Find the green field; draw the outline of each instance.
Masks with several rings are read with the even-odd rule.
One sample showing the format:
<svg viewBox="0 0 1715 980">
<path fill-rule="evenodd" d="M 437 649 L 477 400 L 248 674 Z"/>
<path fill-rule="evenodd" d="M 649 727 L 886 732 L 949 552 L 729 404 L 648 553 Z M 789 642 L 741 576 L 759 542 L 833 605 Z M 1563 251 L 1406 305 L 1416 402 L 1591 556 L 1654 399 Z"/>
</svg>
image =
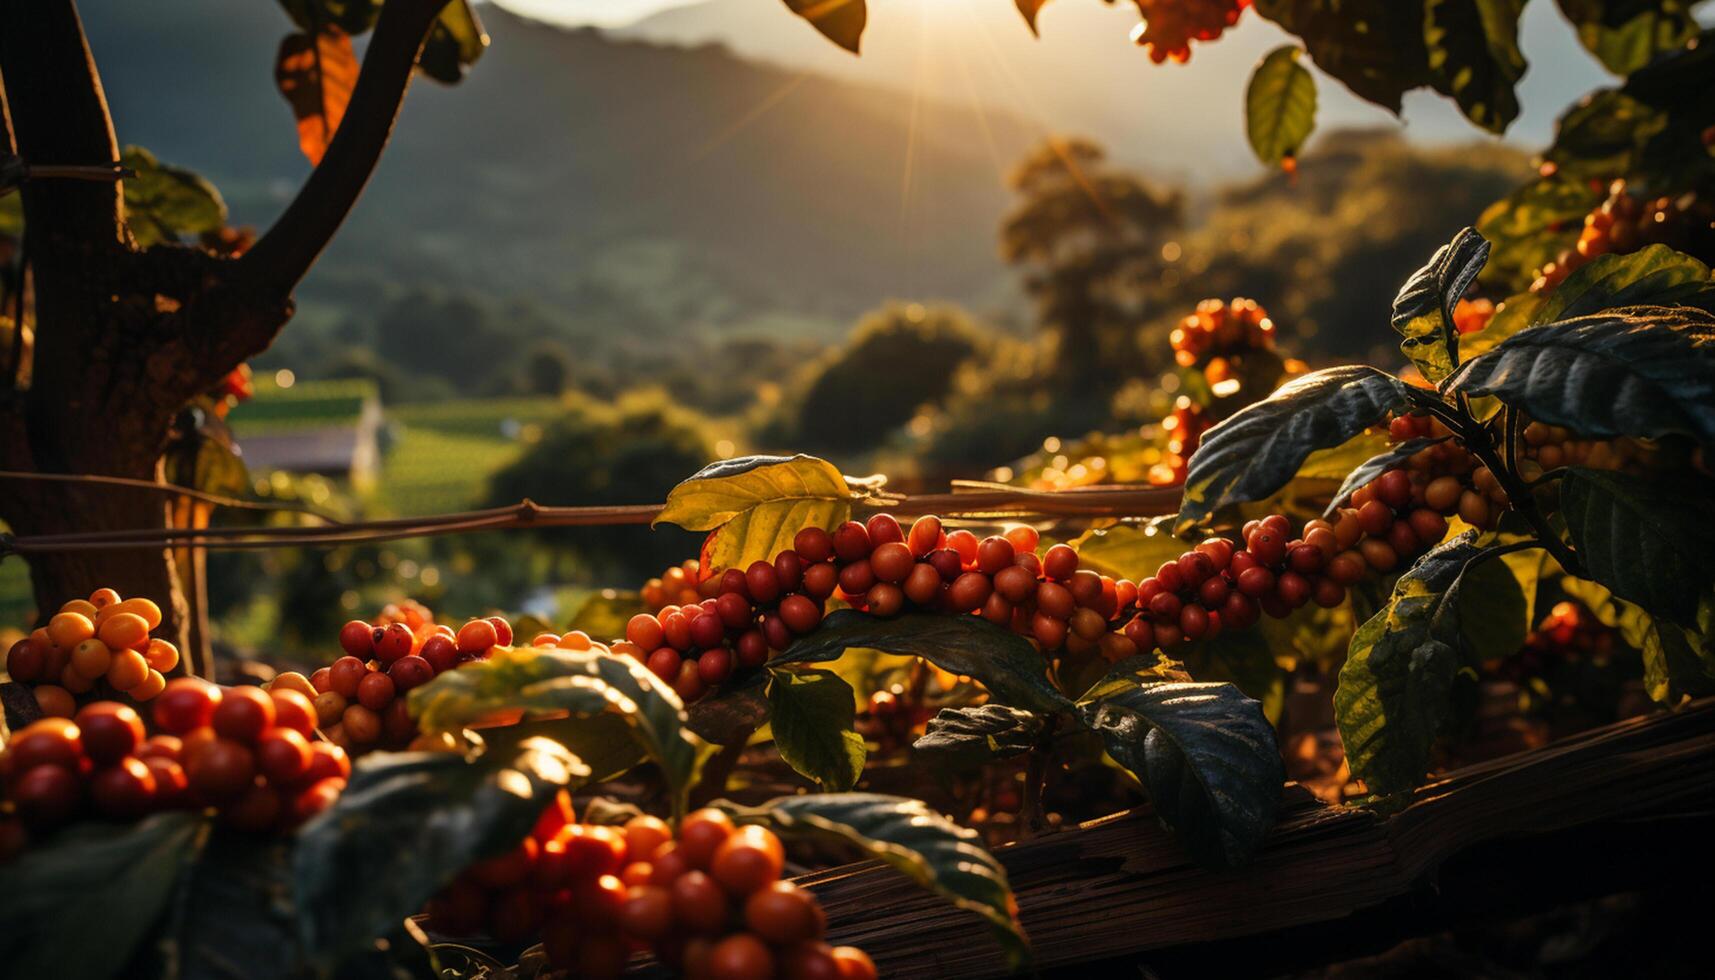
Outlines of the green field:
<svg viewBox="0 0 1715 980">
<path fill-rule="evenodd" d="M 470 400 L 403 406 L 387 411 L 393 442 L 385 452 L 382 472 L 370 498 L 378 510 L 397 515 L 417 515 L 469 509 L 481 503 L 489 476 L 518 458 L 528 447 L 533 434 L 563 411 L 559 401 L 549 398 Z"/>
</svg>

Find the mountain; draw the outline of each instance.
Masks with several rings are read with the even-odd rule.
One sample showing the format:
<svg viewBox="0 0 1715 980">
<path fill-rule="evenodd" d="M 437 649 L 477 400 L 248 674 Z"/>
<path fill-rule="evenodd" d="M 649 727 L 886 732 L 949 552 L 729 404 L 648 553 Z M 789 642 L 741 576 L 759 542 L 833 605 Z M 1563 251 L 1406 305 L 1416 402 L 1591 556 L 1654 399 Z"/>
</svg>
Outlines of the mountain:
<svg viewBox="0 0 1715 980">
<path fill-rule="evenodd" d="M 978 305 L 1009 294 L 1013 278 L 995 256 L 994 231 L 1008 203 L 1000 174 L 1040 133 L 1013 117 L 747 61 L 719 46 L 665 46 L 532 22 L 489 5 L 482 10 L 494 44 L 461 85 L 414 84 L 393 139 L 369 189 L 300 294 L 307 317 L 362 316 L 380 287 L 427 285 L 542 303 L 563 317 L 622 332 L 644 322 L 670 334 L 695 327 L 841 332 L 855 315 L 891 296 L 949 299 Z M 291 25 L 274 4 L 204 0 L 145 5 L 119 0 L 84 0 L 81 6 L 122 142 L 145 144 L 164 160 L 198 170 L 224 190 L 237 221 L 266 225 L 309 169 L 296 150 L 293 122 L 272 84 L 272 54 Z"/>
<path fill-rule="evenodd" d="M 1251 69 L 1268 50 L 1295 40 L 1251 9 L 1216 42 L 1196 44 L 1188 65 L 1154 65 L 1127 37 L 1138 20 L 1136 7 L 1124 1 L 1106 4 L 1091 0 L 1055 0 L 1042 8 L 1038 20 L 1040 37 L 1033 37 L 1010 0 L 866 0 L 869 16 L 860 58 L 822 39 L 805 21 L 785 14 L 781 0 L 702 0 L 662 11 L 617 31 L 624 36 L 677 44 L 723 43 L 744 56 L 868 84 L 887 85 L 962 105 L 979 105 L 1095 137 L 1122 159 L 1162 176 L 1199 183 L 1252 176 L 1259 171 L 1244 138 L 1243 100 Z M 1547 142 L 1554 120 L 1580 94 L 1613 81 L 1583 49 L 1553 3 L 1526 6 L 1520 33 L 1530 66 L 1519 87 L 1523 113 L 1509 131 L 1509 142 L 1533 149 Z M 1407 96 L 1403 119 L 1414 141 L 1463 141 L 1482 137 L 1445 98 L 1423 90 Z M 1400 125 L 1386 111 L 1356 98 L 1338 82 L 1318 72 L 1318 126 L 1326 132 L 1343 127 Z"/>
</svg>

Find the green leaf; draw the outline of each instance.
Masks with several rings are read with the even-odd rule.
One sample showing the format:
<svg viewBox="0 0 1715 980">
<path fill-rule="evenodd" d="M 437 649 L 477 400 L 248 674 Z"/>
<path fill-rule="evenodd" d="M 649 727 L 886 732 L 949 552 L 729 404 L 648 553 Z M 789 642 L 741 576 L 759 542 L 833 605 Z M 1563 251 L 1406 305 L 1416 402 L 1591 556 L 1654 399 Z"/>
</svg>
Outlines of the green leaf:
<svg viewBox="0 0 1715 980">
<path fill-rule="evenodd" d="M 1511 293 L 1523 293 L 1535 279 L 1536 271 L 1574 244 L 1582 227 L 1583 217 L 1602 203 L 1604 193 L 1592 187 L 1589 181 L 1558 173 L 1528 183 L 1485 209 L 1476 223 L 1476 230 L 1494 246 L 1491 258 L 1480 278 Z"/>
<path fill-rule="evenodd" d="M 0 913 L 7 925 L 0 933 L 0 956 L 9 977 L 74 977 L 95 980 L 123 975 L 128 959 L 149 936 L 188 867 L 196 861 L 206 839 L 207 822 L 197 813 L 168 811 L 127 827 L 95 822 L 79 824 L 36 843 L 8 863 L 0 864 Z"/>
<path fill-rule="evenodd" d="M 817 31 L 836 44 L 854 54 L 859 54 L 861 39 L 867 20 L 865 0 L 783 0 L 790 11 L 811 23 Z"/>
<path fill-rule="evenodd" d="M 1715 583 L 1715 514 L 1709 504 L 1712 492 L 1706 483 L 1688 484 L 1610 471 L 1573 467 L 1559 483 L 1561 511 L 1574 548 L 1590 577 L 1648 612 L 1682 623 L 1691 621 L 1699 600 Z"/>
<path fill-rule="evenodd" d="M 183 236 L 195 236 L 221 229 L 227 220 L 227 206 L 211 182 L 188 170 L 161 163 L 150 151 L 138 146 L 127 146 L 122 154 L 121 163 L 136 174 L 123 180 L 123 191 L 127 223 L 139 247 L 145 248 L 165 242 L 176 242 Z"/>
<path fill-rule="evenodd" d="M 1259 14 L 1300 38 L 1317 67 L 1341 82 L 1358 96 L 1398 114 L 1403 93 L 1429 83 L 1431 76 L 1424 44 L 1422 0 L 1257 0 L 1255 6 Z"/>
<path fill-rule="evenodd" d="M 1438 250 L 1428 263 L 1409 278 L 1394 300 L 1390 324 L 1402 336 L 1401 349 L 1413 362 L 1428 381 L 1438 383 L 1453 371 L 1457 333 L 1453 318 L 1454 308 L 1483 267 L 1490 250 L 1489 243 L 1469 227 L 1460 231 L 1452 241 Z"/>
<path fill-rule="evenodd" d="M 1492 395 L 1550 425 L 1562 425 L 1588 438 L 1623 436 L 1653 438 L 1684 434 L 1703 444 L 1715 443 L 1715 316 L 1690 307 L 1639 306 L 1527 328 L 1504 340 L 1493 349 L 1463 364 L 1443 385 L 1443 390 L 1475 396 Z"/>
<path fill-rule="evenodd" d="M 1036 713 L 993 703 L 973 707 L 943 708 L 928 722 L 925 734 L 913 742 L 913 749 L 919 758 L 934 765 L 954 770 L 974 769 L 991 762 L 1012 758 L 1030 751 L 1037 746 L 1046 728 L 1046 719 Z"/>
<path fill-rule="evenodd" d="M 841 792 L 853 787 L 862 774 L 867 751 L 863 738 L 855 732 L 855 703 L 851 686 L 831 671 L 817 669 L 775 670 L 768 688 L 774 742 L 782 759 L 795 771 L 813 780 L 825 792 Z"/>
<path fill-rule="evenodd" d="M 815 663 L 837 659 L 847 648 L 869 648 L 891 653 L 920 657 L 951 673 L 971 676 L 983 685 L 997 701 L 1013 706 L 1048 713 L 1069 709 L 1070 703 L 1049 681 L 1043 656 L 1025 639 L 980 617 L 914 613 L 883 620 L 850 609 L 832 612 L 817 630 L 798 639 L 771 664 Z"/>
<path fill-rule="evenodd" d="M 1473 560 L 1483 554 L 1476 531 L 1468 531 L 1433 548 L 1399 578 L 1385 607 L 1364 623 L 1353 637 L 1334 698 L 1336 718 L 1353 773 L 1364 780 L 1372 793 L 1385 795 L 1413 788 L 1426 772 L 1430 749 L 1449 712 L 1449 697 L 1466 641 L 1460 625 L 1460 584 Z"/>
<path fill-rule="evenodd" d="M 1557 167 L 1557 172 L 1575 180 L 1605 180 L 1615 174 L 1631 174 L 1641 169 L 1647 152 L 1653 143 L 1668 133 L 1672 121 L 1667 112 L 1621 90 L 1605 89 L 1584 98 L 1559 119 L 1553 144 L 1543 156 Z M 1670 175 L 1653 175 L 1659 179 Z"/>
<path fill-rule="evenodd" d="M 1104 529 L 1091 529 L 1068 543 L 1079 555 L 1080 565 L 1116 578 L 1127 578 L 1138 581 L 1153 575 L 1162 563 L 1176 559 L 1193 546 L 1173 536 L 1163 522 L 1152 522 L 1146 526 L 1122 525 Z"/>
<path fill-rule="evenodd" d="M 1657 243 L 1631 253 L 1602 255 L 1576 270 L 1544 300 L 1529 320 L 1531 325 L 1554 322 L 1630 306 L 1692 306 L 1715 313 L 1715 283 L 1709 267 L 1698 259 Z"/>
<path fill-rule="evenodd" d="M 624 719 L 631 736 L 661 771 L 671 793 L 675 813 L 681 812 L 708 748 L 689 729 L 681 701 L 673 690 L 632 657 L 545 648 L 500 649 L 489 658 L 446 672 L 408 695 L 411 712 L 425 732 L 454 731 L 479 724 L 501 712 L 523 711 L 525 719 L 557 716 L 592 717 L 611 713 Z"/>
<path fill-rule="evenodd" d="M 380 0 L 278 0 L 299 29 L 313 31 L 326 24 L 334 24 L 350 35 L 358 35 L 372 29 L 379 14 Z"/>
<path fill-rule="evenodd" d="M 657 611 L 646 608 L 639 592 L 605 589 L 591 593 L 580 602 L 566 624 L 564 632 L 579 630 L 600 641 L 623 637 L 628 621 L 639 613 Z M 526 632 L 517 642 L 523 642 L 529 636 Z"/>
<path fill-rule="evenodd" d="M 702 558 L 705 569 L 742 568 L 757 560 L 771 560 L 781 551 L 790 547 L 798 530 L 812 526 L 831 529 L 849 518 L 853 494 L 846 480 L 833 465 L 814 456 L 748 456 L 711 464 L 674 488 L 654 523 L 672 523 L 692 531 L 715 531 L 704 545 Z"/>
<path fill-rule="evenodd" d="M 1585 604 L 1601 622 L 1617 630 L 1625 643 L 1641 652 L 1644 669 L 1643 683 L 1651 699 L 1672 706 L 1687 697 L 1697 697 L 1715 693 L 1715 594 L 1705 595 L 1698 605 L 1695 628 L 1684 627 L 1651 616 L 1635 605 L 1620 598 L 1596 582 L 1567 576 L 1560 582 L 1562 591 Z"/>
<path fill-rule="evenodd" d="M 1424 0 L 1424 40 L 1435 89 L 1454 98 L 1468 120 L 1499 136 L 1520 112 L 1515 87 L 1528 66 L 1518 45 L 1518 26 L 1526 0 Z"/>
<path fill-rule="evenodd" d="M 1372 428 L 1363 431 L 1337 446 L 1318 450 L 1310 454 L 1299 467 L 1294 476 L 1295 480 L 1318 480 L 1343 481 L 1353 469 L 1386 450 L 1393 444 L 1384 428 Z"/>
<path fill-rule="evenodd" d="M 1531 603 L 1527 593 L 1533 593 L 1536 585 L 1534 576 L 1527 582 L 1520 579 L 1515 565 L 1505 560 L 1481 562 L 1471 568 L 1458 588 L 1458 623 L 1468 651 L 1464 659 L 1468 665 L 1504 659 L 1520 650 L 1531 627 Z M 1540 560 L 1540 552 L 1516 553 L 1528 557 L 1533 554 Z M 1502 559 L 1515 557 L 1507 554 Z"/>
<path fill-rule="evenodd" d="M 1317 97 L 1314 79 L 1298 60 L 1301 50 L 1294 46 L 1286 45 L 1275 49 L 1261 60 L 1252 74 L 1246 94 L 1246 132 L 1250 145 L 1259 161 L 1269 166 L 1278 165 L 1287 157 L 1296 157 L 1314 129 Z"/>
<path fill-rule="evenodd" d="M 1216 867 L 1238 867 L 1247 862 L 1273 827 L 1286 776 L 1274 733 L 1259 704 L 1230 684 L 1157 682 L 1143 684 L 1079 705 L 1082 717 L 1103 739 L 1108 754 L 1143 781 L 1157 814 L 1199 862 Z"/>
<path fill-rule="evenodd" d="M 761 808 L 739 812 L 746 822 L 769 822 L 785 837 L 807 837 L 856 845 L 870 857 L 885 862 L 958 907 L 977 913 L 989 923 L 1015 971 L 1025 967 L 1029 944 L 1016 913 L 1016 904 L 1004 868 L 982 845 L 980 835 L 947 819 L 918 800 L 874 794 L 845 793 L 780 797 Z"/>
<path fill-rule="evenodd" d="M 453 0 L 445 6 L 432 27 L 418 56 L 418 67 L 431 78 L 444 84 L 455 84 L 463 79 L 465 71 L 481 57 L 489 43 L 489 39 L 468 0 Z"/>
<path fill-rule="evenodd" d="M 305 946 L 329 962 L 388 933 L 473 862 L 505 853 L 520 843 L 561 788 L 588 775 L 588 769 L 559 745 L 547 739 L 530 739 L 513 746 L 492 745 L 470 759 L 455 753 L 373 753 L 358 761 L 348 786 L 333 805 L 300 830 L 293 860 L 294 892 L 298 902 L 299 927 Z"/>
<path fill-rule="evenodd" d="M 1370 458 L 1351 470 L 1324 511 L 1324 517 L 1332 515 L 1339 509 L 1345 506 L 1354 492 L 1375 479 L 1387 470 L 1404 466 L 1409 458 L 1424 449 L 1445 441 L 1444 438 L 1415 438 L 1394 445 L 1387 450 Z"/>
<path fill-rule="evenodd" d="M 1314 450 L 1337 446 L 1411 403 L 1407 385 L 1392 376 L 1368 366 L 1344 366 L 1313 372 L 1290 382 L 1265 399 L 1244 408 L 1206 432 L 1190 462 L 1175 533 L 1180 534 L 1208 522 L 1220 508 L 1266 497 L 1287 484 Z"/>
<path fill-rule="evenodd" d="M 1581 44 L 1615 75 L 1629 75 L 1646 65 L 1660 53 L 1681 48 L 1697 34 L 1698 26 L 1690 11 L 1691 3 L 1678 0 L 1556 0 L 1563 14 L 1575 27 Z"/>
</svg>

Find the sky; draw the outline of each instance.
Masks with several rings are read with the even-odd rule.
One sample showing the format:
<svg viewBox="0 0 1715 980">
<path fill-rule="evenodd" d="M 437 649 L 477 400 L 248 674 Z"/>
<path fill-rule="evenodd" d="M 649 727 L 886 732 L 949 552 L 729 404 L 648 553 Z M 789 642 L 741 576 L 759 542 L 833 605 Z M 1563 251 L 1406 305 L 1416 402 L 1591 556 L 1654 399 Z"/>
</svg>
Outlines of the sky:
<svg viewBox="0 0 1715 980">
<path fill-rule="evenodd" d="M 1084 134 L 1108 146 L 1117 159 L 1169 178 L 1198 184 L 1256 173 L 1243 131 L 1243 97 L 1251 70 L 1269 50 L 1296 40 L 1252 11 L 1218 41 L 1196 46 L 1190 65 L 1155 65 L 1127 38 L 1138 12 L 1128 4 L 1107 5 L 1093 0 L 1059 0 L 1046 6 L 1039 18 L 1041 38 L 1031 37 L 1011 0 L 870 0 L 863 56 L 854 57 L 824 39 L 777 0 L 493 0 L 519 13 L 569 25 L 592 24 L 654 43 L 698 44 L 716 40 L 746 58 L 907 92 L 950 105 L 980 104 L 985 112 L 1001 111 L 1045 132 Z M 1520 36 L 1530 66 L 1518 88 L 1523 111 L 1505 136 L 1509 142 L 1530 151 L 1550 142 L 1555 121 L 1577 95 L 1615 82 L 1581 47 L 1553 2 L 1527 5 Z M 1491 139 L 1464 119 L 1450 101 L 1428 90 L 1408 93 L 1401 118 L 1358 98 L 1313 67 L 1319 81 L 1318 132 L 1353 126 L 1401 127 L 1412 140 L 1439 143 Z"/>
<path fill-rule="evenodd" d="M 516 12 L 549 21 L 576 26 L 620 27 L 629 25 L 642 18 L 672 7 L 694 4 L 701 0 L 502 0 L 501 5 Z"/>
</svg>

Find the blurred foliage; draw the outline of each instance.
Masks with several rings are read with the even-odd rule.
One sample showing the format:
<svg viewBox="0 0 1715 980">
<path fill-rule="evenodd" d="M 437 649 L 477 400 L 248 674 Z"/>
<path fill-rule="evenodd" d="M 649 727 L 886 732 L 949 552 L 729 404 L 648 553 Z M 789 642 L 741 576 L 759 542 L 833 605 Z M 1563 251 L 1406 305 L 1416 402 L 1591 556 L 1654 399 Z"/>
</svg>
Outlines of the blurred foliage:
<svg viewBox="0 0 1715 980">
<path fill-rule="evenodd" d="M 762 429 L 759 438 L 767 444 L 816 453 L 861 451 L 873 448 L 914 418 L 921 407 L 938 405 L 951 390 L 957 370 L 982 349 L 979 329 L 960 308 L 944 306 L 926 307 L 915 303 L 889 305 L 860 319 L 845 344 L 806 368 L 795 392 L 787 397 Z"/>
<path fill-rule="evenodd" d="M 498 506 L 529 498 L 543 505 L 635 504 L 662 501 L 672 487 L 715 457 L 714 438 L 703 418 L 680 407 L 662 392 L 629 395 L 613 407 L 582 400 L 571 402 L 566 413 L 549 425 L 521 458 L 491 476 L 486 504 Z M 597 582 L 638 582 L 697 551 L 700 535 L 642 526 L 545 529 L 511 536 L 532 538 L 577 556 Z"/>
</svg>

